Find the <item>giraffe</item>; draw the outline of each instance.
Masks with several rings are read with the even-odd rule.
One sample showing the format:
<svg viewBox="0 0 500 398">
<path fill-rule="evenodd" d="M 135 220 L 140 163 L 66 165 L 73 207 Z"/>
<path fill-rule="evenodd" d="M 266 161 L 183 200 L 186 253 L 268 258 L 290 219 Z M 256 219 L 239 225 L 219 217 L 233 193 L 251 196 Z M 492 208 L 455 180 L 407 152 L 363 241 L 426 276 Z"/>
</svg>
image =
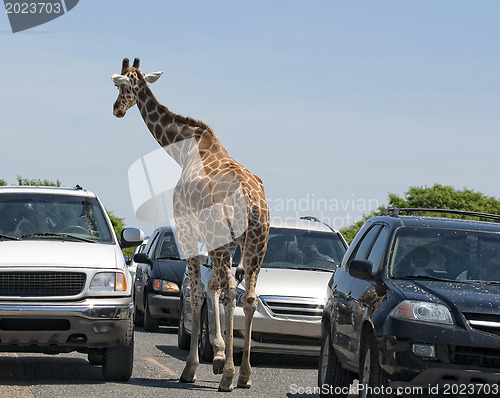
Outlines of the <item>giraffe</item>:
<svg viewBox="0 0 500 398">
<path fill-rule="evenodd" d="M 233 359 L 233 316 L 235 304 L 236 288 L 231 272 L 232 259 L 237 246 L 241 247 L 241 259 L 236 272 L 237 284 L 245 279 L 245 293 L 243 299 L 243 308 L 245 316 L 245 337 L 243 355 L 237 384 L 239 388 L 251 388 L 250 343 L 252 319 L 257 306 L 255 288 L 259 272 L 266 250 L 269 231 L 269 212 L 262 181 L 230 156 L 209 126 L 202 122 L 173 113 L 166 107 L 158 102 L 148 85 L 157 81 L 163 72 L 144 74 L 139 70 L 140 61 L 136 58 L 131 68 L 128 60 L 124 58 L 120 75 L 113 75 L 112 79 L 120 91 L 113 108 L 114 115 L 119 118 L 125 116 L 126 111 L 136 104 L 148 128 L 156 140 L 181 167 L 181 175 L 173 194 L 174 217 L 176 228 L 176 238 L 186 260 L 190 280 L 193 323 L 189 352 L 180 382 L 191 383 L 196 380 L 196 370 L 199 364 L 198 341 L 200 330 L 200 316 L 204 298 L 204 289 L 200 277 L 199 244 L 205 244 L 212 262 L 212 271 L 207 288 L 208 296 L 213 304 L 213 315 L 210 320 L 210 339 L 214 349 L 213 368 L 214 374 L 222 374 L 218 391 L 232 391 L 235 371 Z M 225 315 L 225 341 L 222 336 L 218 299 L 221 297 Z"/>
</svg>

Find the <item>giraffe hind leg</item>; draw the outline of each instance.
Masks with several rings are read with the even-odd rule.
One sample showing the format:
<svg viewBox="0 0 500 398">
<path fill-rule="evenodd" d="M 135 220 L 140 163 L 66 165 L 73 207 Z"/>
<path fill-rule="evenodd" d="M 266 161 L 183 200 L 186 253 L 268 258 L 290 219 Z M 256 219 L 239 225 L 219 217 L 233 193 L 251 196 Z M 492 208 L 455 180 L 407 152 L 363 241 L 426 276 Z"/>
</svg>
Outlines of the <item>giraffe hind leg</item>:
<svg viewBox="0 0 500 398">
<path fill-rule="evenodd" d="M 214 374 L 222 374 L 223 368 L 225 361 L 225 344 L 222 335 L 220 321 L 219 301 L 220 291 L 220 285 L 218 280 L 216 267 L 217 265 L 217 260 L 213 262 L 213 271 L 209 279 L 207 292 L 213 307 L 213 315 L 210 324 L 210 334 L 213 335 L 213 341 L 211 337 L 214 354 L 213 361 L 213 370 Z"/>
<path fill-rule="evenodd" d="M 186 360 L 186 364 L 179 381 L 185 383 L 192 383 L 196 381 L 196 371 L 199 365 L 198 343 L 200 327 L 201 309 L 204 297 L 203 292 L 199 278 L 199 262 L 198 257 L 186 259 L 188 267 L 191 287 L 191 302 L 193 319 L 192 324 L 192 329 L 190 345 L 190 351 Z"/>
</svg>

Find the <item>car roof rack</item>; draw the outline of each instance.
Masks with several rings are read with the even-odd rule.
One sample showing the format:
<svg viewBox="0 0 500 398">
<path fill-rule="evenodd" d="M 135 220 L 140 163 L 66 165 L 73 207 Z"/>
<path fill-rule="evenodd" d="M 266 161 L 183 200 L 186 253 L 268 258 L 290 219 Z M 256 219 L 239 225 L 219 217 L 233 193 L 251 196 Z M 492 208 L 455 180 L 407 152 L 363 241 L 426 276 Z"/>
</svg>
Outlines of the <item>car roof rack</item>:
<svg viewBox="0 0 500 398">
<path fill-rule="evenodd" d="M 381 215 L 386 216 L 399 217 L 401 212 L 428 212 L 441 213 L 454 214 L 458 215 L 476 217 L 495 220 L 500 222 L 500 215 L 494 214 L 477 212 L 460 210 L 450 209 L 444 209 L 422 208 L 387 208 L 382 211 Z"/>
<path fill-rule="evenodd" d="M 337 233 L 331 226 L 326 223 L 321 221 L 321 220 L 314 216 L 303 216 L 299 218 L 301 219 L 299 220 L 304 220 L 316 222 L 320 223 L 324 225 L 332 231 L 332 232 Z"/>
</svg>

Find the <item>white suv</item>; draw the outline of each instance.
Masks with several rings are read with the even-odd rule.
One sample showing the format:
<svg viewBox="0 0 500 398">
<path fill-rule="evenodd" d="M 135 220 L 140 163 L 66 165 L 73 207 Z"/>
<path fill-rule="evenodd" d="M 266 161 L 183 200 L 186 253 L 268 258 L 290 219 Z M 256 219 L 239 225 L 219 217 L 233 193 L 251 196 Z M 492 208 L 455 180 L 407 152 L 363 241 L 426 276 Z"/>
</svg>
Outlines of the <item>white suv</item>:
<svg viewBox="0 0 500 398">
<path fill-rule="evenodd" d="M 76 188 L 30 187 L 0 187 L 0 351 L 35 352 L 54 354 L 75 351 L 87 354 L 91 364 L 102 364 L 103 376 L 107 381 L 126 381 L 131 377 L 133 363 L 132 282 L 120 248 L 141 244 L 144 237 L 143 231 L 135 228 L 128 228 L 123 231 L 120 243 L 116 238 L 110 221 L 101 203 L 95 195 L 77 186 Z"/>
</svg>

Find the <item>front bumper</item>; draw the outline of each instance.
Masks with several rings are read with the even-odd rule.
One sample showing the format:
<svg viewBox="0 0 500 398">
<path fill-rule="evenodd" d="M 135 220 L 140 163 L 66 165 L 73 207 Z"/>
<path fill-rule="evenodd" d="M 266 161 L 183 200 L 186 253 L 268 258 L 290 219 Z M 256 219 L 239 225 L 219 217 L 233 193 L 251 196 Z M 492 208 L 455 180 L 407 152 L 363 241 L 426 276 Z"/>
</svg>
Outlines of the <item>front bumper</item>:
<svg viewBox="0 0 500 398">
<path fill-rule="evenodd" d="M 251 348 L 252 352 L 258 352 L 282 354 L 300 354 L 305 355 L 318 356 L 320 351 L 321 329 L 321 319 L 300 317 L 281 317 L 273 316 L 262 304 L 259 299 L 258 307 L 254 314 L 252 325 L 252 335 Z M 245 321 L 245 316 L 242 307 L 236 307 L 234 313 L 234 328 L 233 347 L 236 352 L 242 351 L 244 347 Z"/>
<path fill-rule="evenodd" d="M 31 352 L 62 352 L 73 349 L 83 348 L 101 348 L 115 345 L 125 334 L 129 326 L 134 304 L 129 296 L 124 298 L 109 298 L 87 299 L 72 303 L 49 302 L 43 303 L 37 303 L 1 302 L 0 307 L 0 351 Z"/>
<path fill-rule="evenodd" d="M 500 337 L 492 334 L 475 330 L 469 327 L 464 328 L 454 325 L 444 325 L 422 324 L 400 320 L 389 317 L 385 324 L 384 333 L 379 337 L 380 365 L 388 373 L 391 380 L 391 385 L 398 386 L 442 387 L 454 384 L 464 385 L 475 384 L 500 384 Z M 416 355 L 412 352 L 412 344 L 419 344 L 434 345 L 435 357 L 424 357 Z"/>
<path fill-rule="evenodd" d="M 150 312 L 152 317 L 156 319 L 179 319 L 179 314 L 180 296 L 174 295 L 148 294 L 148 303 Z"/>
</svg>

